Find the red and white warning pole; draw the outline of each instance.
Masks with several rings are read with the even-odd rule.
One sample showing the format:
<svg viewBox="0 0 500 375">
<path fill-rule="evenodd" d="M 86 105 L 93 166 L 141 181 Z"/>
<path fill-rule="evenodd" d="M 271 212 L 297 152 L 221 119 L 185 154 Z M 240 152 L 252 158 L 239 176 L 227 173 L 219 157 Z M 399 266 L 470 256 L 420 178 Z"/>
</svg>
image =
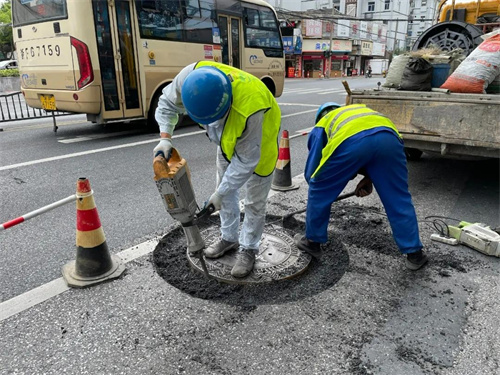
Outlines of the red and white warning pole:
<svg viewBox="0 0 500 375">
<path fill-rule="evenodd" d="M 41 208 L 28 213 L 24 215 L 14 219 L 6 222 L 0 225 L 0 232 L 21 223 L 39 215 L 66 204 L 72 202 L 76 201 L 77 197 L 76 194 L 74 194 L 68 197 L 48 205 Z"/>
</svg>

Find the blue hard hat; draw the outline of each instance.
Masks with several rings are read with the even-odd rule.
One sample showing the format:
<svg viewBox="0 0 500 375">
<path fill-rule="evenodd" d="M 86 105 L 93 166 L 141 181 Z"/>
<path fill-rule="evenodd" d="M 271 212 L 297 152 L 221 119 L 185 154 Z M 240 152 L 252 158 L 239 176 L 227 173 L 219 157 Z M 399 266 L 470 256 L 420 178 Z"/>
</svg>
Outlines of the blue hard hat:
<svg viewBox="0 0 500 375">
<path fill-rule="evenodd" d="M 320 106 L 316 114 L 315 123 L 316 124 L 329 112 L 337 108 L 341 107 L 341 105 L 335 102 L 327 102 Z"/>
<path fill-rule="evenodd" d="M 189 116 L 195 121 L 201 124 L 207 125 L 223 117 L 231 105 L 232 91 L 231 83 L 227 75 L 217 68 L 209 66 L 205 66 L 193 70 L 186 78 L 182 86 L 181 93 L 182 101 Z"/>
</svg>

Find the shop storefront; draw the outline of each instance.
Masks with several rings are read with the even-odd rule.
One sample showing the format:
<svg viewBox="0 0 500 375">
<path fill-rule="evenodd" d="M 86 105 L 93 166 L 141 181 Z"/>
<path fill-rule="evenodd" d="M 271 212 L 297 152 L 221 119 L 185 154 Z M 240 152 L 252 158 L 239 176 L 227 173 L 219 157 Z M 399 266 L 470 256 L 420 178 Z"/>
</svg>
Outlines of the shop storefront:
<svg viewBox="0 0 500 375">
<path fill-rule="evenodd" d="M 308 40 L 304 39 L 302 49 L 302 65 L 303 77 L 308 78 L 337 77 L 342 76 L 342 72 L 344 68 L 344 61 L 348 60 L 348 54 L 352 49 L 352 42 L 349 40 L 333 40 L 331 49 L 329 40 Z"/>
<path fill-rule="evenodd" d="M 301 47 L 302 45 L 300 36 L 282 36 L 283 41 L 285 54 L 285 77 L 290 78 L 300 78 L 302 75 L 302 66 L 301 55 L 302 51 Z"/>
</svg>

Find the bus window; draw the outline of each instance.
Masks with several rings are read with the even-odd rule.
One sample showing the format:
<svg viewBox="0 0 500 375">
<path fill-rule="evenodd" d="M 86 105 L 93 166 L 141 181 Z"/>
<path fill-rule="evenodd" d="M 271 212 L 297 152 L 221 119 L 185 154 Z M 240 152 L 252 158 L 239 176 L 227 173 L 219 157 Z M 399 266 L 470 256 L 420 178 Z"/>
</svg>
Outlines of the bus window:
<svg viewBox="0 0 500 375">
<path fill-rule="evenodd" d="M 205 43 L 209 44 L 213 43 L 212 30 L 216 25 L 212 18 L 215 8 L 215 0 L 190 0 L 181 2 L 185 4 L 185 12 L 183 20 L 183 26 L 185 33 L 185 38 L 186 42 Z"/>
<path fill-rule="evenodd" d="M 216 26 L 212 17 L 215 7 L 215 0 L 137 0 L 136 5 L 139 18 L 139 24 L 141 37 L 152 39 L 174 40 L 201 43 L 212 43 L 212 28 Z"/>
<path fill-rule="evenodd" d="M 66 0 L 12 0 L 12 14 L 14 26 L 19 26 L 51 20 L 63 19 L 67 18 Z"/>
<path fill-rule="evenodd" d="M 183 41 L 182 30 L 182 17 L 181 19 L 182 9 L 179 0 L 137 0 L 136 4 L 139 22 L 140 36 L 144 38 L 153 39 L 157 39 L 179 41 Z"/>
<path fill-rule="evenodd" d="M 267 8 L 261 7 L 256 8 L 245 8 L 244 13 L 246 42 L 246 46 L 252 48 L 262 48 L 266 56 L 271 57 L 283 57 L 283 48 L 278 25 L 273 11 Z"/>
</svg>

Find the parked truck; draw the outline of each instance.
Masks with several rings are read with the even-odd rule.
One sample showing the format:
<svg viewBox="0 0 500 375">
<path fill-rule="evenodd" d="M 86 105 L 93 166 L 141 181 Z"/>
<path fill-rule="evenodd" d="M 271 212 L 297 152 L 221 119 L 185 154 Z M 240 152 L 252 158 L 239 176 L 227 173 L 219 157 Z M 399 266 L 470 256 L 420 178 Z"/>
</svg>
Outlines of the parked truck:
<svg viewBox="0 0 500 375">
<path fill-rule="evenodd" d="M 348 94 L 346 102 L 353 104 L 361 103 L 387 116 L 393 121 L 404 140 L 408 159 L 413 160 L 419 159 L 423 152 L 441 155 L 446 157 L 485 158 L 500 158 L 500 95 L 488 94 L 465 94 L 442 92 L 424 92 L 389 90 L 376 90 L 350 91 L 346 82 L 345 85 Z"/>
</svg>

